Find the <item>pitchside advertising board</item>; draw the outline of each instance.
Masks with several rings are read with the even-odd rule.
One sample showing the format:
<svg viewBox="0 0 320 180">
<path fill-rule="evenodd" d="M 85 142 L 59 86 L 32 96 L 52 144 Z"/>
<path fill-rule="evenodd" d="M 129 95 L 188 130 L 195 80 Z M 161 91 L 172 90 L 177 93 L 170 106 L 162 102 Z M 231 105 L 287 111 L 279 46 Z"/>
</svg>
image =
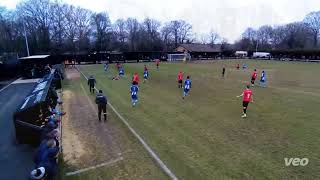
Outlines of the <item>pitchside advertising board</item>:
<svg viewBox="0 0 320 180">
<path fill-rule="evenodd" d="M 43 115 L 47 114 L 47 101 L 48 95 L 54 76 L 54 69 L 51 73 L 45 76 L 36 83 L 34 87 L 29 94 L 25 98 L 14 114 L 14 122 L 16 130 L 16 137 L 19 143 L 24 143 L 31 144 L 36 146 L 40 143 L 41 129 L 42 124 L 43 126 L 44 120 Z"/>
</svg>

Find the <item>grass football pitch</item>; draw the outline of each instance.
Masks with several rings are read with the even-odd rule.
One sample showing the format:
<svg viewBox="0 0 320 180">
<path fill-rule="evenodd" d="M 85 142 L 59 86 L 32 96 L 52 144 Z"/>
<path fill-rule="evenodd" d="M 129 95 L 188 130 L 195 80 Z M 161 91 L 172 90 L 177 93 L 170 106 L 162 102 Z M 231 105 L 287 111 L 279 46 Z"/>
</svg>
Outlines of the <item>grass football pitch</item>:
<svg viewBox="0 0 320 180">
<path fill-rule="evenodd" d="M 158 71 L 153 63 L 146 63 L 149 69 L 149 79 L 147 83 L 140 83 L 139 100 L 137 107 L 131 107 L 129 88 L 133 72 L 138 72 L 141 82 L 143 78 L 143 63 L 137 64 L 124 64 L 126 76 L 119 80 L 111 80 L 117 73 L 114 64 L 110 65 L 109 73 L 104 72 L 103 65 L 92 65 L 80 66 L 81 71 L 96 78 L 98 89 L 103 90 L 108 99 L 121 115 L 126 118 L 134 128 L 157 153 L 179 179 L 316 179 L 320 177 L 320 115 L 319 111 L 320 103 L 320 64 L 311 63 L 243 60 L 200 62 L 186 64 L 182 63 L 161 63 Z M 241 94 L 246 85 L 250 80 L 250 76 L 254 68 L 258 69 L 259 77 L 262 70 L 266 71 L 268 84 L 268 88 L 252 87 L 254 102 L 249 105 L 248 116 L 245 120 L 241 118 L 242 108 L 242 100 L 235 97 Z M 179 71 L 183 71 L 185 76 L 190 74 L 192 81 L 192 88 L 189 95 L 186 99 L 182 100 L 182 89 L 178 89 L 177 76 Z M 309 158 L 309 163 L 305 166 L 286 166 L 283 158 Z M 247 71 L 236 70 L 236 63 L 241 65 L 245 62 L 249 65 Z M 221 78 L 222 66 L 226 66 L 226 77 Z"/>
</svg>

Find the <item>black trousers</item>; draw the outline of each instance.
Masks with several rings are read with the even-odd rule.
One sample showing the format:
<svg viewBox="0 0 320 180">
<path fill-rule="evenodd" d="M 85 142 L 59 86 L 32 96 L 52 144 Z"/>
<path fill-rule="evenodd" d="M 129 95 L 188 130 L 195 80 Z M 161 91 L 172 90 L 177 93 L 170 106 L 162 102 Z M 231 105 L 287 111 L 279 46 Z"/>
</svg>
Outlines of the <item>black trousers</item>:
<svg viewBox="0 0 320 180">
<path fill-rule="evenodd" d="M 103 112 L 105 122 L 107 120 L 106 105 L 107 104 L 105 104 L 100 105 L 99 103 L 98 108 L 98 117 L 100 122 L 101 120 L 101 113 Z"/>
<path fill-rule="evenodd" d="M 95 92 L 94 85 L 89 85 L 90 92 L 93 93 Z"/>
</svg>

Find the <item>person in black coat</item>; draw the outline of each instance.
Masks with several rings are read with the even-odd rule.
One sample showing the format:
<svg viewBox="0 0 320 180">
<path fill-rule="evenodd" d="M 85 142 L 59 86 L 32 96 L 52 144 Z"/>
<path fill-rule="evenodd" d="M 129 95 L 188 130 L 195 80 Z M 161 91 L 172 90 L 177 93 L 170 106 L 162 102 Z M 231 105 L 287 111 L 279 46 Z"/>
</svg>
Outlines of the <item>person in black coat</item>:
<svg viewBox="0 0 320 180">
<path fill-rule="evenodd" d="M 89 88 L 91 93 L 94 93 L 96 91 L 94 89 L 96 82 L 95 78 L 92 76 L 90 76 L 88 80 L 88 82 Z"/>
<path fill-rule="evenodd" d="M 107 99 L 103 94 L 102 89 L 101 91 L 100 89 L 98 94 L 97 92 L 96 99 L 95 101 L 98 106 L 98 118 L 101 123 L 101 114 L 103 110 L 104 120 L 105 122 L 107 119 L 106 107 L 107 105 Z"/>
</svg>

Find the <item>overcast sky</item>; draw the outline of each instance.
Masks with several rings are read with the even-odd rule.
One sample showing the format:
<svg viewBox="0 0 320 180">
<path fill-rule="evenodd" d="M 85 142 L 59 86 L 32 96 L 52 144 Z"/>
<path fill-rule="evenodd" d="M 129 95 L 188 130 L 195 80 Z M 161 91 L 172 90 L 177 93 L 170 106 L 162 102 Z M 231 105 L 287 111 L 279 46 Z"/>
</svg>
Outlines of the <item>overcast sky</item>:
<svg viewBox="0 0 320 180">
<path fill-rule="evenodd" d="M 90 9 L 97 12 L 107 11 L 112 22 L 119 18 L 136 17 L 140 22 L 146 17 L 158 19 L 163 22 L 178 19 L 183 19 L 192 24 L 194 32 L 200 35 L 208 32 L 212 29 L 219 33 L 223 37 L 232 42 L 240 37 L 241 34 L 248 26 L 256 28 L 262 25 L 269 24 L 274 25 L 287 23 L 297 21 L 301 21 L 306 14 L 312 11 L 320 11 L 320 4 L 319 0 L 63 0 L 64 2 Z M 12 9 L 21 0 L 0 0 L 0 4 Z"/>
</svg>

